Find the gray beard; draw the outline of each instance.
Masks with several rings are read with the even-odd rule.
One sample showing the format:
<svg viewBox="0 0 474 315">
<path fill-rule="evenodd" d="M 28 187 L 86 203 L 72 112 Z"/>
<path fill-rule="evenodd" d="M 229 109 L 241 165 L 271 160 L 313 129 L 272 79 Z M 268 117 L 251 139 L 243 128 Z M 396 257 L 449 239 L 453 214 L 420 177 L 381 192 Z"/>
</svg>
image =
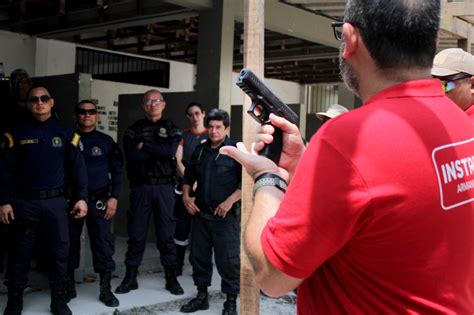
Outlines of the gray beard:
<svg viewBox="0 0 474 315">
<path fill-rule="evenodd" d="M 344 58 L 343 59 L 342 53 L 344 49 L 344 43 L 342 42 L 340 47 L 339 56 L 339 64 L 340 74 L 343 81 L 349 90 L 351 91 L 359 97 L 360 97 L 359 90 L 359 81 L 354 72 L 352 67 L 347 62 Z"/>
</svg>

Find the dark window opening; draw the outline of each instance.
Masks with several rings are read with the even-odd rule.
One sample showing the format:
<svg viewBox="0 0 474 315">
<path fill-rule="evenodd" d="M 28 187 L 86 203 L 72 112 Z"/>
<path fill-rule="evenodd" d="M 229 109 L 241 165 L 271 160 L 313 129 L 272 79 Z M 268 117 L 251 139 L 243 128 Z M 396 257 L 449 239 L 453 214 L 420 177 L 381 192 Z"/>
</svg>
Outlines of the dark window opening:
<svg viewBox="0 0 474 315">
<path fill-rule="evenodd" d="M 170 66 L 169 62 L 147 59 L 108 52 L 78 47 L 76 50 L 76 73 L 90 73 L 94 79 L 98 79 L 118 82 L 169 88 L 169 76 Z"/>
</svg>

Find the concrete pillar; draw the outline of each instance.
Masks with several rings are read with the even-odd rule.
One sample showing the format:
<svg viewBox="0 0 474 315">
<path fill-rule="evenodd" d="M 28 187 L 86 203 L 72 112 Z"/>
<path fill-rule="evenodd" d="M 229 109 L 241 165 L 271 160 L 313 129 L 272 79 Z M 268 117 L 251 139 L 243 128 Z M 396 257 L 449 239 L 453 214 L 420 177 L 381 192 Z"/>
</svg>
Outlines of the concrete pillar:
<svg viewBox="0 0 474 315">
<path fill-rule="evenodd" d="M 340 83 L 338 86 L 338 102 L 339 104 L 344 106 L 349 109 L 353 109 L 361 106 L 362 102 L 360 98 L 359 98 L 346 87 L 344 83 Z"/>
<path fill-rule="evenodd" d="M 198 99 L 206 109 L 217 107 L 221 108 L 230 113 L 231 97 L 232 77 L 232 71 L 234 40 L 234 0 L 213 0 L 213 8 L 199 12 L 199 29 L 198 42 L 197 65 L 196 92 Z"/>
</svg>

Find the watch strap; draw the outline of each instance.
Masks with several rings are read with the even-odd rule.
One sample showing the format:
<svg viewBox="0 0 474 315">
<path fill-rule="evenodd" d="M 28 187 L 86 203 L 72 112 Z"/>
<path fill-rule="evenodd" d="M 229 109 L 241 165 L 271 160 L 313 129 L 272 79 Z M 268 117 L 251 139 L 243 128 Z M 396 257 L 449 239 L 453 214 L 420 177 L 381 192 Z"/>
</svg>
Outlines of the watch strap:
<svg viewBox="0 0 474 315">
<path fill-rule="evenodd" d="M 275 174 L 271 173 L 264 173 L 256 178 L 255 181 L 253 191 L 253 196 L 254 198 L 257 191 L 257 190 L 264 186 L 273 186 L 277 188 L 283 192 L 284 193 L 286 192 L 288 185 L 285 180 L 281 177 Z"/>
</svg>

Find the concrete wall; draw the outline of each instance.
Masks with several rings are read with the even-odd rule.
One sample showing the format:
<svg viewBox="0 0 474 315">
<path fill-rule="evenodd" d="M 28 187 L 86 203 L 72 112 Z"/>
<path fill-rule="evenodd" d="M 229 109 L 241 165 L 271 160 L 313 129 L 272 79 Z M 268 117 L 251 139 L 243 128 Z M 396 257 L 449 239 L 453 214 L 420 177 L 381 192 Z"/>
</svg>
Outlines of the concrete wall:
<svg viewBox="0 0 474 315">
<path fill-rule="evenodd" d="M 46 76 L 70 74 L 75 72 L 76 45 L 71 43 L 61 41 L 36 38 L 35 41 L 36 46 L 35 63 L 35 69 L 34 76 Z"/>
<path fill-rule="evenodd" d="M 0 32 L 0 60 L 4 65 L 6 77 L 14 70 L 18 68 L 23 68 L 33 76 L 35 72 L 35 60 L 36 44 L 34 39 L 29 36 L 25 35 L 1 31 Z"/>
</svg>

